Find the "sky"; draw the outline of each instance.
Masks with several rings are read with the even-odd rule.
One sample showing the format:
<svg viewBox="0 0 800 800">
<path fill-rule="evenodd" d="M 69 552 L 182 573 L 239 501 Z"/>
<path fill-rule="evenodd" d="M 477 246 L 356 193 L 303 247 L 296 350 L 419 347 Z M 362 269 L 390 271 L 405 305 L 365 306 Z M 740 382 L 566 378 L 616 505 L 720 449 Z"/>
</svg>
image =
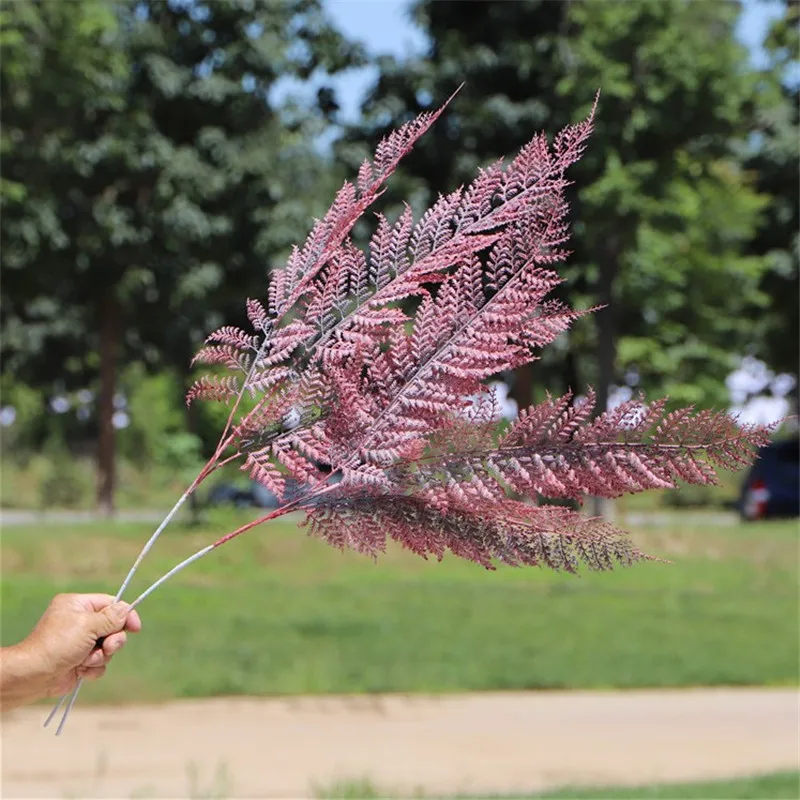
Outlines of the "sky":
<svg viewBox="0 0 800 800">
<path fill-rule="evenodd" d="M 334 23 L 348 38 L 360 41 L 366 45 L 370 55 L 392 55 L 401 57 L 424 51 L 428 39 L 410 20 L 410 0 L 323 0 L 323 4 Z M 352 71 L 336 80 L 337 95 L 342 109 L 342 117 L 349 121 L 357 118 L 360 101 L 366 91 L 376 80 L 377 70 L 374 66 Z"/>
</svg>

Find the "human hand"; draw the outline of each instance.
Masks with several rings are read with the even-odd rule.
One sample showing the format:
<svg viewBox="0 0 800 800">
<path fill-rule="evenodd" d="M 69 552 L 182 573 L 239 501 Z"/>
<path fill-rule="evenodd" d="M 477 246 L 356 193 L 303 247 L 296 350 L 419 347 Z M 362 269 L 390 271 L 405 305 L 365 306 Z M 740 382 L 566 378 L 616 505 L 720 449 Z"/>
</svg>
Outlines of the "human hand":
<svg viewBox="0 0 800 800">
<path fill-rule="evenodd" d="M 94 680 L 102 676 L 113 655 L 125 644 L 128 632 L 138 632 L 141 628 L 140 616 L 125 603 L 114 603 L 113 596 L 102 594 L 60 594 L 55 597 L 29 636 L 18 645 L 4 649 L 2 662 L 3 668 L 2 682 L 5 698 L 16 705 L 43 697 L 60 695 L 73 689 L 79 679 Z M 102 639 L 102 644 L 98 647 L 98 639 Z"/>
</svg>

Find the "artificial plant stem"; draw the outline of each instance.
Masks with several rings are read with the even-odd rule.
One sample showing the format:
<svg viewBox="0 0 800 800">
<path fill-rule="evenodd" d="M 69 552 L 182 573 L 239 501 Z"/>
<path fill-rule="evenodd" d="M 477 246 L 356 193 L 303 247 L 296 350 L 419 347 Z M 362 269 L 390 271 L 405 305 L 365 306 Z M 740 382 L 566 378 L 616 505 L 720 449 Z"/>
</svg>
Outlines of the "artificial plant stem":
<svg viewBox="0 0 800 800">
<path fill-rule="evenodd" d="M 250 522 L 225 535 L 212 544 L 210 548 L 214 549 L 222 545 L 243 533 L 266 522 L 288 513 L 301 503 L 301 499 L 298 499 L 274 511 L 269 514 Z"/>
<path fill-rule="evenodd" d="M 157 588 L 173 576 L 195 561 L 206 555 L 217 548 L 247 531 L 264 523 L 284 515 L 311 498 L 322 496 L 333 489 L 335 485 L 330 485 L 325 488 L 294 500 L 281 507 L 238 528 L 190 556 L 161 577 L 143 592 L 132 604 L 131 608 L 135 608 L 140 603 Z"/>
<path fill-rule="evenodd" d="M 246 387 L 245 383 L 230 414 L 223 434 L 213 455 L 189 487 L 185 491 L 141 550 L 115 597 L 115 602 L 119 600 L 135 574 L 144 558 L 182 505 L 206 477 L 218 468 L 241 456 L 238 452 L 220 462 L 219 457 L 232 442 L 234 437 L 228 433 L 233 418 Z M 140 603 L 153 591 L 172 576 L 220 545 L 251 528 L 286 513 L 304 498 L 300 498 L 273 512 L 246 525 L 227 535 L 213 544 L 199 551 L 168 572 L 147 589 L 135 600 L 133 605 Z M 60 735 L 81 688 L 84 679 L 79 678 L 56 731 L 56 735 Z M 44 722 L 44 727 L 48 726 L 67 697 L 66 693 L 58 701 Z M 254 366 L 248 376 L 248 381 L 253 372 Z M 246 418 L 256 410 L 254 409 Z"/>
<path fill-rule="evenodd" d="M 144 558 L 182 505 L 197 488 L 207 476 L 220 467 L 239 457 L 238 453 L 220 462 L 219 457 L 231 443 L 233 438 L 227 434 L 239 403 L 249 381 L 258 358 L 257 356 L 234 406 L 229 415 L 225 428 L 214 453 L 195 479 L 179 499 L 142 549 L 119 590 L 116 596 L 115 601 L 120 599 Z"/>
<path fill-rule="evenodd" d="M 184 493 L 176 503 L 141 550 L 123 582 L 115 598 L 115 602 L 119 600 L 135 574 L 144 558 L 150 550 L 174 516 L 195 488 L 198 481 L 195 481 Z"/>
<path fill-rule="evenodd" d="M 236 453 L 221 461 L 216 461 L 210 470 L 209 469 L 209 474 L 242 457 L 240 452 L 236 452 Z"/>
<path fill-rule="evenodd" d="M 234 436 L 230 432 L 236 412 L 259 361 L 267 346 L 268 340 L 266 336 L 255 357 L 245 380 L 232 408 L 214 454 L 191 484 L 182 495 L 143 547 L 115 596 L 115 602 L 120 600 L 125 590 L 134 576 L 143 560 L 174 516 L 187 499 L 207 476 L 217 468 L 226 464 L 238 457 L 238 453 L 220 462 L 220 456 L 233 441 Z M 79 677 L 57 729 L 56 736 L 61 733 L 84 680 Z M 212 546 L 208 549 L 200 552 L 166 575 L 143 594 L 136 602 L 140 602 L 163 581 L 214 547 Z M 64 694 L 58 701 L 44 722 L 44 727 L 48 726 L 68 695 Z"/>
<path fill-rule="evenodd" d="M 131 604 L 131 608 L 135 608 L 139 604 L 148 596 L 171 577 L 178 573 L 195 561 L 199 559 L 226 542 L 250 529 L 287 513 L 300 501 L 295 501 L 251 522 L 244 525 L 213 543 L 201 549 L 174 567 L 162 576 L 150 586 Z"/>
<path fill-rule="evenodd" d="M 192 491 L 196 486 L 196 480 L 184 493 L 164 519 L 141 550 L 134 563 L 116 594 L 114 602 L 119 600 L 132 579 L 135 573 L 146 555 Z M 76 700 L 83 682 L 80 677 L 70 697 L 69 701 L 56 731 L 56 735 L 60 735 L 69 714 Z M 64 693 L 58 701 L 44 722 L 44 727 L 48 726 L 68 695 Z"/>
<path fill-rule="evenodd" d="M 78 694 L 83 682 L 83 678 L 80 678 L 77 683 L 75 689 L 70 697 L 56 731 L 56 736 L 60 735 L 71 711 L 77 699 Z"/>
<path fill-rule="evenodd" d="M 149 595 L 170 578 L 221 545 L 252 528 L 283 515 L 295 508 L 302 500 L 298 499 L 264 516 L 244 525 L 195 553 L 174 567 L 168 572 L 162 576 L 136 598 L 131 605 L 131 610 L 140 604 Z M 76 699 L 83 680 L 79 679 L 56 731 L 56 735 L 60 734 Z M 45 722 L 45 728 L 55 715 L 68 695 L 64 695 L 59 700 Z M 171 515 L 181 506 L 177 503 Z M 131 576 L 130 574 L 123 587 L 127 585 Z M 182 499 L 184 500 L 189 494 L 188 490 Z M 155 533 L 151 540 L 150 545 L 156 538 Z M 162 530 L 168 520 L 160 526 Z M 147 551 L 143 550 L 143 554 Z"/>
<path fill-rule="evenodd" d="M 214 457 L 206 464 L 197 477 L 178 500 L 141 550 L 114 598 L 114 602 L 118 602 L 147 554 L 183 504 L 202 481 L 213 469 L 217 456 L 216 452 Z M 79 678 L 56 731 L 56 735 L 60 735 L 69 714 L 76 700 L 84 679 Z M 48 726 L 68 695 L 64 694 L 58 701 L 44 722 L 44 727 Z"/>
<path fill-rule="evenodd" d="M 66 699 L 69 697 L 69 701 L 65 709 L 56 731 L 56 736 L 60 735 L 69 713 L 76 699 L 83 682 L 83 678 L 79 678 L 76 685 L 71 694 L 69 693 L 65 694 L 60 697 L 48 716 L 45 721 L 43 727 L 47 727 L 54 717 L 56 713 Z"/>
<path fill-rule="evenodd" d="M 181 571 L 192 563 L 205 555 L 216 547 L 212 544 L 200 550 L 173 568 L 156 581 L 136 598 L 131 605 L 132 610 L 138 605 L 150 594 L 157 588 L 171 577 Z"/>
<path fill-rule="evenodd" d="M 56 714 L 66 698 L 67 698 L 68 694 L 64 693 L 58 700 L 49 714 L 44 723 L 43 727 L 48 727 L 48 726 Z"/>
</svg>

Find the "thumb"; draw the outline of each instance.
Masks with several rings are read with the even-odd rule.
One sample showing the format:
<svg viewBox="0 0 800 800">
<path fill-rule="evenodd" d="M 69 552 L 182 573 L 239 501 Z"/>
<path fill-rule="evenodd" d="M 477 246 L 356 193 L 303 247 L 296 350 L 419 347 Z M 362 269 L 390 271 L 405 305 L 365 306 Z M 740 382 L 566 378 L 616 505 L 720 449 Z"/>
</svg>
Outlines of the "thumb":
<svg viewBox="0 0 800 800">
<path fill-rule="evenodd" d="M 94 615 L 93 626 L 93 633 L 98 637 L 106 636 L 121 630 L 124 626 L 128 615 L 130 611 L 130 606 L 124 602 L 116 602 L 106 607 Z"/>
</svg>

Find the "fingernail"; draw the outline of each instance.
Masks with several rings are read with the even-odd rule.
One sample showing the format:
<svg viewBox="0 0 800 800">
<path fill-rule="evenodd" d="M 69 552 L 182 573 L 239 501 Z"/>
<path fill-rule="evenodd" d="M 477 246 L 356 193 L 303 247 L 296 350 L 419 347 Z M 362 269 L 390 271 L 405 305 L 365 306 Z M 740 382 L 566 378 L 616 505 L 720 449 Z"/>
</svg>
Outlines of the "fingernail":
<svg viewBox="0 0 800 800">
<path fill-rule="evenodd" d="M 111 648 L 111 652 L 114 653 L 120 650 L 124 646 L 125 642 L 123 641 L 115 641 L 114 643 L 113 641 Z"/>
</svg>

